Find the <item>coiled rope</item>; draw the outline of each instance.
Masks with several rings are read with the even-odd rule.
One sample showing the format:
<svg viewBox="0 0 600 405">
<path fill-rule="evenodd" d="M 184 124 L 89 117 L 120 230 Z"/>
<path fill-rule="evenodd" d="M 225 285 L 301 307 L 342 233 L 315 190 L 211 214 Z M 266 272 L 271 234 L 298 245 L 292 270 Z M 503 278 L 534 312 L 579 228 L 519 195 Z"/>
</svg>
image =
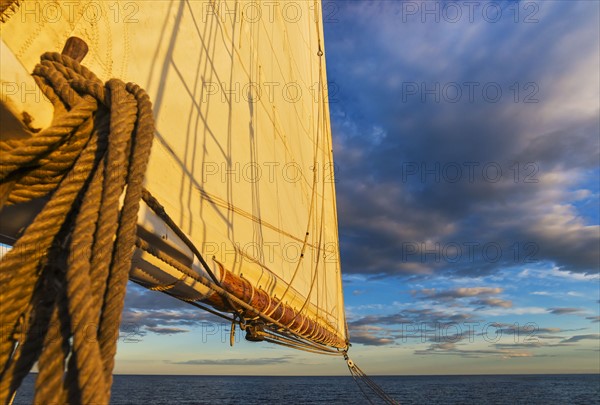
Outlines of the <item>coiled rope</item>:
<svg viewBox="0 0 600 405">
<path fill-rule="evenodd" d="M 15 14 L 22 0 L 0 0 L 0 23 L 6 22 L 11 16 Z"/>
<path fill-rule="evenodd" d="M 154 125 L 151 104 L 146 93 L 136 85 L 113 79 L 104 84 L 90 71 L 68 56 L 55 53 L 45 53 L 33 73 L 37 84 L 54 105 L 54 118 L 50 127 L 29 138 L 0 141 L 0 207 L 43 197 L 49 198 L 44 207 L 0 262 L 0 324 L 3 328 L 0 338 L 0 404 L 8 403 L 36 361 L 40 370 L 35 384 L 34 403 L 108 403 L 121 316 L 132 255 L 135 247 L 137 216 L 144 178 L 154 133 Z"/>
</svg>

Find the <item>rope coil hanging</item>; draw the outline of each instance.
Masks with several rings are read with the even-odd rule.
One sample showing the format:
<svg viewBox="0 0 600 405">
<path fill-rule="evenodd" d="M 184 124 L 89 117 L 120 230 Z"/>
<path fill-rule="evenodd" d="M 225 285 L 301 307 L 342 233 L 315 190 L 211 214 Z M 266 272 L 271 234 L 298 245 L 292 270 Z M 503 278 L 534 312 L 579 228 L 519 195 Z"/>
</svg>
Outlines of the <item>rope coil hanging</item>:
<svg viewBox="0 0 600 405">
<path fill-rule="evenodd" d="M 104 84 L 91 72 L 69 56 L 46 52 L 32 74 L 38 85 L 54 106 L 54 117 L 50 127 L 29 138 L 0 140 L 0 208 L 42 197 L 49 198 L 44 207 L 0 262 L 0 324 L 3 328 L 0 344 L 0 403 L 7 403 L 37 360 L 39 371 L 35 385 L 34 403 L 108 403 L 121 316 L 136 235 L 137 214 L 142 193 L 142 185 L 154 134 L 154 125 L 151 104 L 146 93 L 136 85 L 113 79 Z"/>
</svg>

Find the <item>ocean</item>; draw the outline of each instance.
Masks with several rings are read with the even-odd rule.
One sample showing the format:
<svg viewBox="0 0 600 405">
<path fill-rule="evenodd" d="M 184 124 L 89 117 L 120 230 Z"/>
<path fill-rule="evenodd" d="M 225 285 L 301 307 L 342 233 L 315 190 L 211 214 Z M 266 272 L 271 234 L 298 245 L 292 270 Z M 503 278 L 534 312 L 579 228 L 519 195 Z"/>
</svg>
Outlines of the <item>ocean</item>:
<svg viewBox="0 0 600 405">
<path fill-rule="evenodd" d="M 164 404 L 241 404 L 245 405 L 264 404 L 369 404 L 350 377 L 311 377 L 223 376 L 115 375 L 114 380 L 111 404 L 147 405 Z M 600 375 L 488 375 L 466 376 L 377 376 L 372 378 L 401 404 L 594 404 L 600 404 Z M 14 404 L 31 404 L 35 375 L 29 375 L 19 391 Z"/>
</svg>

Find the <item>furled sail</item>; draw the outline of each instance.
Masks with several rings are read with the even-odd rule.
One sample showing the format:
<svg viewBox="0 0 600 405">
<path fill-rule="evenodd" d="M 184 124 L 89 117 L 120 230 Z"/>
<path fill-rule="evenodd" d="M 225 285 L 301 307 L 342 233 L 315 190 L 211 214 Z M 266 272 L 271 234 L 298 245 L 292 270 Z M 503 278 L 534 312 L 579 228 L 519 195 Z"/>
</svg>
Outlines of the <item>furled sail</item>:
<svg viewBox="0 0 600 405">
<path fill-rule="evenodd" d="M 271 340 L 269 331 L 287 336 L 286 344 L 301 343 L 312 349 L 339 351 L 347 348 L 337 229 L 334 173 L 320 1 L 152 1 L 143 2 L 80 2 L 26 1 L 2 9 L 2 115 L 13 120 L 3 131 L 3 137 L 24 137 L 31 128 L 44 128 L 51 122 L 52 106 L 41 96 L 29 74 L 45 51 L 60 51 L 68 37 L 77 36 L 90 46 L 84 63 L 104 81 L 114 77 L 138 83 L 146 89 L 153 103 L 157 131 L 144 184 L 150 195 L 142 206 L 138 222 L 139 241 L 129 278 L 151 289 L 160 290 L 192 303 L 205 302 L 223 312 L 233 312 L 248 328 L 250 338 Z M 32 215 L 14 215 L 19 209 L 18 204 L 2 217 L 2 235 L 14 235 Z"/>
</svg>

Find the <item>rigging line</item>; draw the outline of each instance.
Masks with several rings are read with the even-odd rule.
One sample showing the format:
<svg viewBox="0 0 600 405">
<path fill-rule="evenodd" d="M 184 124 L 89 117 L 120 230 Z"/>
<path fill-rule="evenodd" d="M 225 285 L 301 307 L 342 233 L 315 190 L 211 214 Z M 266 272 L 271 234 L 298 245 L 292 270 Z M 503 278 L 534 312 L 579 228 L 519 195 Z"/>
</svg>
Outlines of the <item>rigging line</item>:
<svg viewBox="0 0 600 405">
<path fill-rule="evenodd" d="M 199 259 L 207 271 L 209 275 L 211 275 L 216 285 L 218 285 L 218 281 L 214 275 L 211 271 L 207 264 L 203 259 L 200 253 L 194 248 L 190 247 L 194 253 Z M 313 175 L 313 191 L 311 199 L 311 207 L 310 214 L 312 214 L 312 210 L 314 205 L 314 201 L 316 189 L 316 171 Z M 322 52 L 320 42 L 320 34 L 319 36 L 319 56 L 322 56 Z M 321 62 L 319 67 L 320 71 L 320 81 L 322 81 L 322 64 Z M 298 266 L 291 281 L 295 278 L 299 268 L 300 262 L 299 260 Z M 185 237 L 181 237 L 185 242 L 191 244 L 191 241 Z M 308 231 L 305 237 L 305 244 L 303 247 L 303 252 L 305 248 L 308 235 Z M 309 221 L 308 226 L 310 230 L 310 226 L 312 215 L 309 215 Z M 234 296 L 230 295 L 224 290 L 222 290 L 228 294 L 225 294 L 225 298 L 229 297 L 230 298 Z M 315 145 L 318 151 L 318 139 Z M 286 294 L 289 289 L 291 282 L 286 289 Z M 317 127 L 317 134 L 319 137 L 319 127 Z M 277 307 L 280 305 L 282 301 L 278 301 Z M 272 311 L 268 315 L 262 314 L 268 318 Z M 322 111 L 319 108 L 319 117 Z M 234 304 L 230 306 L 234 309 Z M 316 152 L 315 154 L 315 160 L 316 158 Z M 248 305 L 244 305 L 245 307 Z"/>
<path fill-rule="evenodd" d="M 311 202 L 309 210 L 309 215 L 304 245 L 301 251 L 301 255 L 296 268 L 288 285 L 282 295 L 279 302 L 275 308 L 271 313 L 278 308 L 283 299 L 287 293 L 291 285 L 295 279 L 299 271 L 301 262 L 304 256 L 305 248 L 309 234 L 311 220 L 313 216 L 313 212 L 315 197 L 317 186 L 317 159 L 318 147 L 320 140 L 321 134 L 319 130 L 319 126 L 317 126 L 313 164 L 313 181 L 311 197 Z M 319 60 L 319 91 L 321 91 L 322 63 L 321 57 Z M 321 109 L 317 107 L 318 113 L 317 122 L 320 122 L 321 118 Z M 318 251 L 320 251 L 321 246 L 319 241 Z M 320 36 L 319 39 L 319 52 L 321 52 L 320 47 Z M 321 198 L 325 198 L 323 194 Z"/>
<path fill-rule="evenodd" d="M 289 332 L 289 328 L 286 330 L 280 328 L 278 329 L 271 329 L 272 332 L 284 336 L 288 339 L 294 340 L 301 343 L 319 347 L 331 351 L 340 352 L 340 349 L 336 348 L 334 349 L 324 343 L 320 343 L 309 340 L 307 338 L 303 337 L 296 333 L 292 334 Z"/>
<path fill-rule="evenodd" d="M 301 308 L 297 311 L 295 315 L 289 324 L 291 325 L 296 319 L 305 309 L 307 305 L 311 298 L 312 293 L 314 289 L 315 283 L 318 279 L 318 267 L 320 262 L 321 256 L 321 251 L 320 248 L 317 252 L 317 258 L 314 269 L 314 273 L 312 277 L 311 285 L 303 304 Z M 324 214 L 324 201 L 322 201 L 321 206 L 321 224 L 319 234 L 319 247 L 321 247 L 322 241 L 323 230 Z M 317 306 L 316 304 L 317 312 L 318 317 L 318 291 L 317 294 Z"/>
<path fill-rule="evenodd" d="M 318 2 L 315 0 L 313 3 L 314 18 L 316 30 L 317 32 L 318 45 L 320 53 L 322 53 L 321 40 L 321 34 L 319 25 L 319 21 L 321 21 L 318 10 Z M 323 55 L 318 55 L 321 56 Z"/>
<path fill-rule="evenodd" d="M 290 323 L 290 325 L 294 322 L 298 315 L 302 313 L 310 300 L 315 284 L 318 279 L 318 266 L 320 262 L 322 241 L 324 224 L 325 191 L 325 180 L 323 177 L 322 181 L 321 210 L 318 248 L 317 255 L 317 261 L 316 261 L 314 274 L 312 277 L 311 286 L 303 304 Z M 318 108 L 317 133 L 319 132 L 318 128 L 321 120 L 325 121 L 324 111 L 322 111 L 321 106 L 324 110 L 324 104 L 320 104 Z M 321 94 L 322 74 L 322 59 L 320 56 L 319 61 L 319 91 Z M 316 164 L 318 149 L 318 143 L 315 146 L 315 169 L 314 176 L 317 177 Z M 317 316 L 318 314 L 318 297 L 319 295 L 317 290 Z"/>
<path fill-rule="evenodd" d="M 223 314 L 198 303 L 194 300 L 189 300 L 171 293 L 166 290 L 153 290 L 162 292 L 177 299 L 184 301 L 189 304 L 204 310 L 210 313 L 220 317 L 230 322 L 235 323 L 242 324 L 242 320 L 234 317 L 229 317 Z M 336 354 L 342 353 L 313 342 L 300 340 L 291 336 L 285 336 L 286 341 L 293 341 L 296 346 L 308 347 L 314 352 L 324 354 L 325 352 L 329 354 Z M 131 280 L 134 282 L 146 288 L 149 287 L 145 284 L 136 280 Z M 182 281 L 186 279 L 186 274 L 182 272 L 183 276 L 177 281 Z M 268 331 L 268 333 L 278 336 L 275 332 Z M 140 270 L 144 272 L 141 268 Z"/>
<path fill-rule="evenodd" d="M 182 240 L 199 260 L 205 270 L 212 280 L 214 284 L 220 286 L 221 282 L 217 278 L 194 244 L 192 242 L 187 236 L 177 225 L 167 213 L 163 206 L 158 201 L 145 187 L 142 187 L 141 193 L 141 197 L 151 210 L 164 221 L 167 226 Z M 233 310 L 237 310 L 236 306 L 230 301 L 229 297 L 223 296 L 224 300 L 228 303 Z"/>
<path fill-rule="evenodd" d="M 142 190 L 142 198 L 149 208 L 163 220 L 166 224 L 188 247 L 197 257 L 204 268 L 212 279 L 214 283 L 220 285 L 220 282 L 195 246 L 187 236 L 177 225 L 166 212 L 164 208 L 152 194 L 145 188 Z"/>
<path fill-rule="evenodd" d="M 331 182 L 330 182 L 332 206 L 332 211 L 334 219 L 333 232 L 335 236 L 335 240 L 338 241 L 338 245 L 336 251 L 336 258 L 338 265 L 336 270 L 338 270 L 338 285 L 342 286 L 341 261 L 341 257 L 339 244 L 339 234 L 337 208 L 337 199 L 335 187 L 336 180 L 335 165 L 333 164 L 334 160 L 333 155 L 333 148 L 331 138 L 328 138 L 327 148 L 329 152 L 329 160 L 331 172 Z M 347 340 L 349 336 L 345 315 L 342 311 L 345 328 L 345 334 Z M 344 298 L 343 294 L 339 294 L 338 298 L 340 301 L 340 308 L 344 309 Z"/>
<path fill-rule="evenodd" d="M 360 371 L 361 377 L 366 383 L 373 391 L 377 395 L 383 400 L 390 405 L 395 405 L 399 403 L 392 398 L 378 385 L 369 377 L 356 365 L 354 366 Z"/>
<path fill-rule="evenodd" d="M 268 336 L 263 336 L 264 340 L 268 342 L 282 345 L 288 347 L 313 353 L 320 354 L 335 356 L 339 356 L 343 353 L 335 351 L 328 350 L 313 346 L 304 344 L 299 344 L 295 342 L 289 340 L 277 335 L 271 334 Z"/>
<path fill-rule="evenodd" d="M 250 312 L 258 314 L 265 321 L 290 332 L 292 334 L 300 334 L 300 332 L 295 332 L 285 325 L 275 320 L 263 312 L 255 308 L 215 283 L 210 279 L 196 273 L 189 268 L 173 260 L 166 256 L 159 250 L 154 248 L 139 238 L 136 243 L 140 248 L 181 272 L 186 274 L 190 278 L 198 282 L 211 289 L 229 303 L 229 299 Z M 237 309 L 230 303 L 233 312 Z"/>
<path fill-rule="evenodd" d="M 353 377 L 356 375 L 362 383 L 363 383 L 372 390 L 375 395 L 376 395 L 386 403 L 390 405 L 398 405 L 400 404 L 390 396 L 376 383 L 361 370 L 353 361 L 348 358 L 347 352 L 344 352 L 344 359 L 345 359 L 350 372 Z M 355 377 L 355 381 L 363 394 L 368 401 L 371 402 L 366 392 L 362 388 L 358 380 L 357 381 Z"/>
<path fill-rule="evenodd" d="M 323 117 L 327 116 L 327 112 L 326 103 L 323 85 L 323 53 L 321 37 L 321 30 L 319 24 L 320 19 L 318 3 L 316 0 L 313 3 L 314 19 L 317 36 L 318 46 L 319 66 L 319 89 L 318 89 L 322 103 Z M 332 174 L 331 191 L 334 219 L 335 217 L 334 232 L 337 241 L 339 241 L 337 222 L 336 199 L 333 179 L 334 171 Z M 326 137 L 326 145 L 329 152 L 329 158 L 330 164 L 333 160 L 332 157 L 333 151 L 331 145 L 331 137 Z M 338 270 L 341 264 L 339 246 L 336 253 L 338 266 L 336 266 Z M 322 122 L 323 127 L 322 130 L 324 133 L 328 132 L 327 120 L 323 119 Z M 341 301 L 341 308 L 343 308 L 343 294 L 338 293 L 338 297 Z M 342 286 L 341 272 L 339 272 L 339 285 Z M 348 332 L 346 326 L 346 338 L 348 340 Z M 339 312 L 336 319 L 339 324 Z M 323 187 L 323 195 L 325 193 Z M 346 322 L 344 316 L 344 324 Z"/>
<path fill-rule="evenodd" d="M 286 340 L 295 344 L 298 344 L 302 346 L 307 346 L 313 348 L 322 352 L 326 352 L 338 355 L 344 354 L 338 350 L 334 350 L 326 346 L 309 341 L 289 335 L 284 332 L 272 331 L 265 331 L 265 332 L 282 338 Z"/>
<path fill-rule="evenodd" d="M 322 172 L 322 188 L 321 192 L 322 196 L 321 205 L 321 213 L 320 238 L 322 237 L 325 225 L 324 221 L 325 215 L 325 188 L 326 176 L 324 166 Z M 322 125 L 321 131 L 327 134 L 325 125 L 326 121 L 326 115 L 324 95 L 321 88 L 319 91 L 320 97 L 320 107 L 322 110 L 322 120 L 316 124 L 318 125 Z M 323 279 L 322 288 L 327 285 L 326 264 L 325 260 L 326 254 L 325 246 L 323 246 L 323 262 L 322 269 Z M 328 303 L 326 292 L 319 294 L 319 279 L 317 279 L 317 308 L 319 308 L 319 297 L 323 296 L 324 300 Z M 323 81 L 322 76 L 322 70 L 321 57 L 319 57 L 320 62 L 319 65 L 319 80 L 320 88 Z M 321 147 L 321 157 L 323 162 L 325 162 L 325 150 Z M 326 137 L 327 139 L 326 143 L 329 143 L 329 137 Z"/>
<path fill-rule="evenodd" d="M 176 299 L 185 301 L 186 303 L 199 308 L 224 319 L 230 322 L 234 319 L 233 318 L 219 312 L 201 304 L 195 301 L 184 300 L 183 298 L 173 294 L 166 290 L 162 291 L 163 290 L 152 290 L 153 291 L 157 291 L 172 297 Z M 151 290 L 148 286 L 148 285 L 140 281 L 131 278 L 131 281 L 147 289 Z M 144 271 L 142 268 L 138 270 Z"/>
<path fill-rule="evenodd" d="M 236 213 L 246 218 L 259 223 L 274 231 L 286 236 L 298 242 L 302 243 L 306 243 L 306 245 L 316 249 L 316 246 L 315 246 L 298 237 L 297 237 L 286 231 L 277 227 L 262 219 L 257 217 L 250 213 L 226 201 L 219 197 L 199 188 L 197 188 L 202 197 L 206 198 L 207 200 L 215 205 L 220 206 Z"/>
<path fill-rule="evenodd" d="M 274 272 L 258 260 L 247 254 L 243 249 L 239 249 L 236 245 L 234 248 L 237 253 L 241 256 L 246 259 L 251 263 L 255 264 L 267 272 L 272 276 L 276 278 L 282 282 L 282 283 L 287 284 L 287 282 L 280 276 Z M 298 290 L 291 286 L 290 288 L 295 297 L 303 297 Z M 335 315 L 331 311 L 320 308 L 319 310 L 330 316 L 335 317 Z"/>
<path fill-rule="evenodd" d="M 233 43 L 234 40 L 229 33 L 226 26 L 222 23 L 223 19 L 219 14 L 219 7 L 212 8 L 218 17 L 216 19 L 218 24 L 222 29 L 223 35 L 227 37 L 227 43 Z M 232 46 L 232 51 L 231 55 L 228 53 L 229 56 L 235 55 L 241 64 L 239 65 L 246 76 L 250 77 L 248 70 L 244 64 L 244 60 L 239 50 L 234 46 Z M 283 78 L 286 76 L 277 56 L 277 52 L 273 49 L 273 44 L 270 38 L 267 36 L 271 45 L 271 54 L 277 62 L 277 66 Z M 295 103 L 294 105 L 294 110 L 298 125 L 304 128 L 303 125 L 304 121 L 300 118 Z M 266 112 L 267 108 L 266 105 L 262 97 L 259 103 Z M 196 20 L 190 6 L 190 13 L 195 22 Z M 288 39 L 287 44 L 290 49 L 291 47 Z M 280 138 L 282 138 L 282 134 L 277 132 Z M 232 35 L 235 35 L 235 29 L 234 27 Z M 189 0 L 188 5 L 189 7 Z"/>
<path fill-rule="evenodd" d="M 365 398 L 369 403 L 369 404 L 374 405 L 373 403 L 365 391 L 360 383 L 357 379 L 357 377 L 354 372 L 352 368 L 349 366 L 348 365 L 349 370 L 354 381 L 362 393 Z"/>
<path fill-rule="evenodd" d="M 287 331 L 275 330 L 267 330 L 263 332 L 278 336 L 286 340 L 286 341 L 305 346 L 309 346 L 316 349 L 333 353 L 343 353 L 336 349 L 332 349 L 332 348 L 320 343 L 316 343 L 306 339 L 289 334 Z"/>
<path fill-rule="evenodd" d="M 263 340 L 269 343 L 276 344 L 290 348 L 305 351 L 311 353 L 325 355 L 334 356 L 338 356 L 338 354 L 325 352 L 318 350 L 312 350 L 312 349 L 299 346 L 291 344 L 289 344 L 279 340 L 266 337 Z"/>
<path fill-rule="evenodd" d="M 301 250 L 301 254 L 293 274 L 287 286 L 280 299 L 280 302 L 283 302 L 283 299 L 287 293 L 291 285 L 295 279 L 299 271 L 301 264 L 303 261 L 306 246 L 309 245 L 315 248 L 320 250 L 320 245 L 315 247 L 313 244 L 308 244 L 309 233 L 311 225 L 313 218 L 315 198 L 316 194 L 317 186 L 316 156 L 316 153 L 313 162 L 313 181 L 311 193 L 311 201 L 308 214 L 308 221 L 304 238 L 303 245 Z M 319 140 L 319 134 L 317 130 L 317 145 Z M 278 304 L 274 310 L 280 305 Z"/>
</svg>

